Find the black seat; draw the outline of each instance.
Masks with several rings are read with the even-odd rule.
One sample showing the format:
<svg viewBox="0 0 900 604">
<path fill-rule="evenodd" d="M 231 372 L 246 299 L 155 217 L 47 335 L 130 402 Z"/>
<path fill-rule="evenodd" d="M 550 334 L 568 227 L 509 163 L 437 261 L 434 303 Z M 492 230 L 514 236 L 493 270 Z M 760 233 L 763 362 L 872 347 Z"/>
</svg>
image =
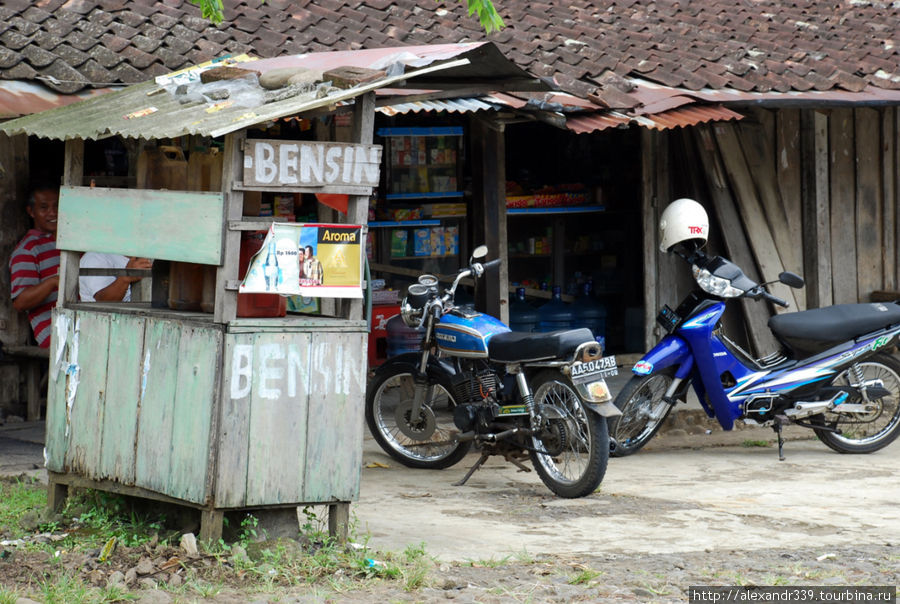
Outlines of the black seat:
<svg viewBox="0 0 900 604">
<path fill-rule="evenodd" d="M 586 328 L 579 329 L 540 333 L 516 332 L 507 332 L 494 335 L 489 341 L 488 350 L 490 359 L 502 362 L 519 362 L 543 360 L 562 357 L 567 358 L 572 356 L 579 345 L 585 342 L 594 340 L 592 332 Z"/>
<path fill-rule="evenodd" d="M 828 307 L 778 315 L 771 317 L 768 323 L 769 327 L 779 340 L 797 355 L 807 355 L 817 353 L 837 344 L 894 324 L 900 323 L 900 305 L 893 303 L 864 303 L 862 304 L 842 304 Z"/>
</svg>

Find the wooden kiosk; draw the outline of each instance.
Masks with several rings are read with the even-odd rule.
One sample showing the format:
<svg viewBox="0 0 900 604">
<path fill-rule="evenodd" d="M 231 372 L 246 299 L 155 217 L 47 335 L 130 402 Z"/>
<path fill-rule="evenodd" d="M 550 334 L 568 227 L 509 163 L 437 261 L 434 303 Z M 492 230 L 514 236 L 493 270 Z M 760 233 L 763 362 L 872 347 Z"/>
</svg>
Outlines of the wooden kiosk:
<svg viewBox="0 0 900 604">
<path fill-rule="evenodd" d="M 67 140 L 58 243 L 62 253 L 59 302 L 54 314 L 48 401 L 46 448 L 51 507 L 60 507 L 69 486 L 88 487 L 196 507 L 202 511 L 200 539 L 215 540 L 221 536 L 224 511 L 328 504 L 330 533 L 346 539 L 350 502 L 358 497 L 362 456 L 367 330 L 360 300 L 334 300 L 335 316 L 290 315 L 284 318 L 240 318 L 236 317 L 240 233 L 269 228 L 257 218 L 242 217 L 245 128 L 225 136 L 224 193 L 107 189 L 68 186 L 82 183 L 82 140 Z M 216 266 L 214 313 L 175 311 L 146 304 L 81 303 L 77 301 L 78 252 L 91 250 Z M 296 187 L 279 187 L 284 191 L 321 191 L 350 194 L 347 223 L 366 224 L 368 193 L 358 186 Z M 353 134 L 361 146 L 371 143 L 374 95 L 370 91 L 356 97 Z"/>
</svg>

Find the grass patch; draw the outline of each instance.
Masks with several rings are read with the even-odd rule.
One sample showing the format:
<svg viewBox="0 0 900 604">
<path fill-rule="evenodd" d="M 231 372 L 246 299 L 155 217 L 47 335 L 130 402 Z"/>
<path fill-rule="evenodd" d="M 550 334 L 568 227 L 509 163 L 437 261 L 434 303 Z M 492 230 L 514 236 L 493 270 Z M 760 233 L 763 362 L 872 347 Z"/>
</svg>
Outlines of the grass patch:
<svg viewBox="0 0 900 604">
<path fill-rule="evenodd" d="M 767 440 L 759 440 L 747 439 L 742 442 L 740 446 L 748 448 L 757 447 L 771 447 L 772 443 Z"/>
</svg>

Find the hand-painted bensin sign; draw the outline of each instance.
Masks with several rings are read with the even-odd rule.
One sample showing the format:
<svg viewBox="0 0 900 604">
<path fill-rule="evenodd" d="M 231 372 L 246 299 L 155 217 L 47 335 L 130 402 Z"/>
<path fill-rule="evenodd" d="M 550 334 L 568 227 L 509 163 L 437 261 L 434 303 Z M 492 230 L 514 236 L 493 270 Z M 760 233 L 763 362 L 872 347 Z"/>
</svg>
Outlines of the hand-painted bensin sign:
<svg viewBox="0 0 900 604">
<path fill-rule="evenodd" d="M 244 162 L 243 179 L 245 187 L 339 187 L 343 186 L 364 187 L 378 187 L 380 165 L 382 149 L 381 145 L 371 145 L 310 141 L 290 141 L 247 139 L 244 149 Z"/>
</svg>

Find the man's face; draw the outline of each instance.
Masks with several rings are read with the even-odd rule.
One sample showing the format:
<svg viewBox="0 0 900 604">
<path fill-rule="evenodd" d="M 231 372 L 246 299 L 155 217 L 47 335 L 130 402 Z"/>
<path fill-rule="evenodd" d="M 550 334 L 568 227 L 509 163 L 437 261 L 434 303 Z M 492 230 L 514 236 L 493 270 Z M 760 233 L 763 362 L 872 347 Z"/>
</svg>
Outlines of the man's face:
<svg viewBox="0 0 900 604">
<path fill-rule="evenodd" d="M 57 228 L 58 206 L 59 195 L 57 191 L 45 190 L 39 190 L 34 193 L 35 202 L 33 207 L 29 206 L 27 209 L 29 215 L 33 218 L 34 222 L 35 228 L 43 232 L 56 234 Z"/>
</svg>

